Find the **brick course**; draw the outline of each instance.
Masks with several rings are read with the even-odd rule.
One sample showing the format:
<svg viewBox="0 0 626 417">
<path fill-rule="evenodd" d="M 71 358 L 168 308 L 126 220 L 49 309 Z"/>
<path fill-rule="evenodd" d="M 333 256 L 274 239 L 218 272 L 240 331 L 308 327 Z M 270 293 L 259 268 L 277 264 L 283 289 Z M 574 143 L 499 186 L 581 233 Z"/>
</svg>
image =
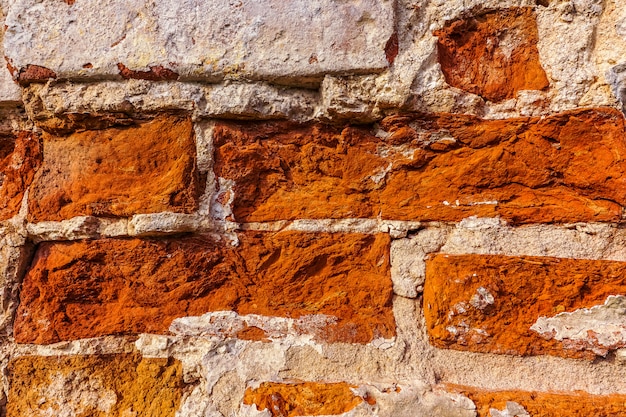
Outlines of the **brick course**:
<svg viewBox="0 0 626 417">
<path fill-rule="evenodd" d="M 32 266 L 25 277 L 15 327 L 15 339 L 21 343 L 46 343 L 115 334 L 157 333 L 166 334 L 173 319 L 231 309 L 240 314 L 255 314 L 297 318 L 310 315 L 328 315 L 331 322 L 320 328 L 299 328 L 297 332 L 310 333 L 321 340 L 366 343 L 378 338 L 390 338 L 396 333 L 391 308 L 391 282 L 389 272 L 389 239 L 387 235 L 334 234 L 245 232 L 238 234 L 240 245 L 234 248 L 228 241 L 216 241 L 207 236 L 172 239 L 111 239 L 65 243 L 42 243 L 38 249 Z"/>
<path fill-rule="evenodd" d="M 626 169 L 622 155 L 626 155 L 623 114 L 611 109 L 601 108 L 567 112 L 544 118 L 524 118 L 504 120 L 482 120 L 475 117 L 449 114 L 390 116 L 380 123 L 389 134 L 376 137 L 370 129 L 358 127 L 336 128 L 318 124 L 269 123 L 221 124 L 216 127 L 215 173 L 219 177 L 234 181 L 234 214 L 237 221 L 251 222 L 298 219 L 351 218 L 378 218 L 398 220 L 457 221 L 473 215 L 483 217 L 499 216 L 513 223 L 537 223 L 620 220 L 626 197 L 623 173 Z"/>
</svg>

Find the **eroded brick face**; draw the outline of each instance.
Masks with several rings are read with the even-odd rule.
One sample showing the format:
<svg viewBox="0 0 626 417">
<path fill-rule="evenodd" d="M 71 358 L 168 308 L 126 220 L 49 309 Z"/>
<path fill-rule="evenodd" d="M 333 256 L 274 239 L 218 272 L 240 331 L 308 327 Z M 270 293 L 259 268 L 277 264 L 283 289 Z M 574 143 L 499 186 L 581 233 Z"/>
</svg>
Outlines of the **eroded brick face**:
<svg viewBox="0 0 626 417">
<path fill-rule="evenodd" d="M 182 366 L 180 361 L 172 359 L 147 359 L 138 354 L 118 354 L 120 355 L 68 356 L 29 356 L 19 357 L 11 361 L 8 368 L 10 387 L 8 396 L 7 417 L 41 417 L 54 415 L 67 416 L 92 416 L 105 417 L 128 416 L 173 417 L 179 407 L 185 386 L 182 375 Z"/>
<path fill-rule="evenodd" d="M 320 416 L 325 415 L 338 415 L 348 412 L 361 403 L 363 399 L 352 392 L 351 386 L 344 382 L 340 383 L 320 383 L 306 382 L 289 384 L 283 383 L 264 382 L 257 389 L 248 388 L 245 393 L 243 403 L 249 405 L 255 405 L 258 410 L 268 410 L 272 417 Z"/>
<path fill-rule="evenodd" d="M 2 158 L 0 161 L 0 171 L 2 174 L 2 181 L 0 189 L 0 220 L 6 220 L 16 215 L 19 211 L 25 191 L 26 191 L 35 177 L 35 173 L 41 164 L 42 156 L 40 140 L 37 134 L 29 132 L 20 132 L 15 139 L 6 138 L 2 143 L 0 151 Z"/>
<path fill-rule="evenodd" d="M 192 125 L 190 119 L 168 116 L 162 116 L 148 122 L 141 122 L 129 127 L 115 127 L 99 130 L 78 131 L 66 136 L 56 136 L 45 132 L 43 136 L 44 162 L 34 181 L 29 198 L 29 222 L 58 221 L 81 215 L 110 216 L 130 216 L 134 214 L 167 211 L 189 213 L 198 207 L 198 183 L 195 156 L 195 145 Z"/>
<path fill-rule="evenodd" d="M 467 395 L 476 404 L 478 417 L 484 417 L 518 415 L 537 417 L 571 417 L 594 416 L 625 416 L 626 395 L 621 394 L 605 395 L 592 395 L 581 391 L 556 393 L 542 392 L 512 391 L 488 391 L 470 387 L 452 386 L 448 389 Z M 503 414 L 495 414 L 494 411 L 499 411 Z M 528 414 L 523 414 L 523 410 Z"/>
<path fill-rule="evenodd" d="M 438 51 L 441 68 L 446 80 L 450 85 L 481 96 L 488 100 L 499 101 L 515 97 L 518 90 L 541 90 L 549 86 L 548 80 L 539 60 L 539 55 L 537 47 L 538 35 L 535 14 L 531 8 L 511 8 L 487 13 L 470 18 L 453 21 L 433 34 L 438 37 Z"/>
<path fill-rule="evenodd" d="M 372 235 L 284 232 L 278 233 L 242 232 L 237 234 L 241 244 L 235 248 L 225 241 L 215 241 L 208 237 L 157 239 L 108 239 L 67 243 L 44 243 L 40 245 L 30 270 L 25 277 L 15 327 L 15 339 L 21 343 L 47 343 L 113 334 L 166 333 L 174 318 L 201 315 L 208 312 L 231 310 L 243 315 L 250 314 L 296 318 L 311 315 L 328 315 L 331 322 L 319 328 L 298 328 L 298 332 L 312 334 L 320 340 L 365 343 L 380 337 L 389 338 L 395 334 L 395 324 L 391 307 L 392 286 L 390 276 L 388 234 Z M 264 339 L 258 331 L 246 338 Z"/>
<path fill-rule="evenodd" d="M 377 137 L 369 129 L 353 127 L 339 129 L 319 124 L 299 125 L 287 123 L 221 123 L 215 129 L 216 151 L 216 176 L 234 181 L 234 214 L 237 221 L 266 221 L 309 218 L 377 218 L 401 220 L 458 221 L 469 216 L 490 217 L 499 216 L 511 223 L 538 223 L 619 220 L 626 201 L 626 149 L 623 114 L 612 109 L 600 108 L 567 112 L 544 118 L 520 118 L 504 120 L 483 120 L 470 116 L 449 114 L 392 116 L 382 121 L 381 127 L 389 133 L 386 137 Z"/>
<path fill-rule="evenodd" d="M 566 357 L 585 357 L 594 358 L 596 354 L 605 355 L 608 351 L 626 346 L 626 338 L 620 336 L 619 323 L 613 322 L 613 327 L 602 327 L 612 320 L 612 314 L 620 309 L 620 299 L 613 296 L 626 293 L 626 263 L 622 262 L 544 257 L 521 257 L 494 255 L 454 255 L 438 254 L 427 261 L 424 295 L 424 312 L 431 343 L 438 347 L 492 353 L 527 355 L 539 355 L 548 354 Z M 574 326 L 581 326 L 575 335 L 568 331 Z M 577 320 L 577 315 L 585 316 L 582 320 Z"/>
</svg>

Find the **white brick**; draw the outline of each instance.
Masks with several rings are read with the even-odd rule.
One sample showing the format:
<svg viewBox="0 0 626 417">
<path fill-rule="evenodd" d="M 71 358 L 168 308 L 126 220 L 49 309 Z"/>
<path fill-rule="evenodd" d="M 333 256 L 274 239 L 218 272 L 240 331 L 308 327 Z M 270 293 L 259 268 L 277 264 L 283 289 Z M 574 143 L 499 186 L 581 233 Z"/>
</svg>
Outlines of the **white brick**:
<svg viewBox="0 0 626 417">
<path fill-rule="evenodd" d="M 146 71 L 152 66 L 162 66 L 179 74 L 181 80 L 199 80 L 218 81 L 226 78 L 275 80 L 293 84 L 319 83 L 324 74 L 359 73 L 379 72 L 388 66 L 384 49 L 394 30 L 393 0 L 291 0 L 216 0 L 212 1 L 188 0 L 151 1 L 143 0 L 80 0 L 71 5 L 59 0 L 18 0 L 9 8 L 5 41 L 6 54 L 14 67 L 22 70 L 28 65 L 38 65 L 54 71 L 59 78 L 117 78 L 119 73 L 118 62 L 135 71 Z"/>
</svg>

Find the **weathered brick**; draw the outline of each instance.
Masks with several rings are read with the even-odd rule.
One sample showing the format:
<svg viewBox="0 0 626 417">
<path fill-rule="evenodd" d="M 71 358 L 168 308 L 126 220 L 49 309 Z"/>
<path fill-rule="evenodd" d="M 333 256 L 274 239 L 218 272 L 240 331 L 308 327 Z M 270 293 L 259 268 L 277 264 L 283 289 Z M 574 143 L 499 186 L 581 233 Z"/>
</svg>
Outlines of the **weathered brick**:
<svg viewBox="0 0 626 417">
<path fill-rule="evenodd" d="M 438 38 L 438 51 L 441 68 L 448 84 L 481 96 L 489 100 L 498 101 L 515 97 L 518 90 L 541 90 L 549 86 L 548 80 L 539 60 L 537 45 L 538 37 L 537 25 L 534 11 L 530 8 L 512 8 L 480 14 L 468 19 L 461 19 L 448 23 L 443 29 L 433 32 Z"/>
<path fill-rule="evenodd" d="M 307 382 L 288 384 L 290 383 L 282 383 L 264 382 L 256 389 L 248 388 L 245 393 L 243 403 L 249 405 L 256 405 L 258 410 L 268 410 L 272 417 L 285 417 L 335 415 L 346 413 L 361 403 L 363 399 L 352 392 L 351 386 L 346 383 L 321 383 Z"/>
<path fill-rule="evenodd" d="M 29 221 L 34 222 L 66 219 L 81 215 L 112 216 L 130 216 L 134 214 L 168 211 L 189 213 L 198 207 L 198 185 L 193 128 L 190 119 L 171 116 L 161 116 L 151 121 L 138 123 L 127 127 L 112 127 L 108 129 L 81 131 L 65 136 L 56 136 L 45 132 L 43 136 L 44 161 L 33 182 L 29 196 Z"/>
<path fill-rule="evenodd" d="M 380 337 L 390 338 L 396 333 L 391 304 L 392 289 L 389 260 L 389 238 L 387 234 L 373 235 L 284 232 L 279 233 L 243 232 L 238 234 L 240 242 L 238 247 L 206 237 L 155 239 L 116 239 L 40 244 L 31 267 L 24 280 L 15 326 L 15 339 L 20 343 L 46 343 L 112 334 L 166 333 L 173 319 L 186 316 L 198 316 L 208 312 L 231 310 L 243 315 L 251 314 L 297 318 L 310 315 L 328 315 L 331 323 L 319 328 L 302 328 L 298 330 L 322 340 L 365 343 Z"/>
<path fill-rule="evenodd" d="M 626 323 L 619 313 L 625 304 L 622 294 L 626 294 L 626 263 L 622 262 L 543 257 L 486 255 L 454 255 L 438 254 L 427 261 L 424 295 L 424 311 L 430 340 L 436 347 L 483 352 L 528 355 L 548 354 L 569 357 L 592 357 L 606 355 L 608 351 L 626 346 Z"/>
<path fill-rule="evenodd" d="M 185 386 L 182 375 L 182 366 L 179 361 L 171 359 L 145 359 L 136 353 L 115 355 L 81 356 L 25 356 L 11 360 L 8 369 L 10 386 L 8 396 L 7 417 L 82 416 L 128 416 L 173 417 L 179 407 Z"/>
<path fill-rule="evenodd" d="M 476 404 L 478 417 L 530 416 L 535 417 L 577 417 L 598 416 L 615 417 L 626 416 L 626 395 L 621 394 L 603 395 L 592 395 L 581 391 L 571 392 L 539 392 L 517 391 L 485 391 L 477 388 L 449 385 L 449 389 L 466 395 Z"/>
<path fill-rule="evenodd" d="M 32 182 L 36 171 L 40 167 L 42 158 L 41 147 L 38 135 L 30 132 L 20 132 L 16 138 L 4 138 L 0 144 L 0 171 L 2 174 L 2 180 L 0 188 L 0 220 L 5 220 L 14 216 L 19 212 L 25 192 Z"/>
<path fill-rule="evenodd" d="M 376 218 L 404 220 L 457 221 L 472 215 L 484 217 L 499 216 L 512 223 L 599 221 L 616 221 L 621 219 L 622 208 L 626 203 L 626 144 L 624 140 L 624 117 L 619 111 L 605 108 L 567 112 L 544 118 L 520 118 L 505 120 L 482 120 L 473 116 L 447 114 L 394 116 L 385 119 L 380 126 L 390 134 L 375 136 L 371 130 L 357 127 L 335 128 L 321 124 L 257 123 L 220 123 L 215 130 L 215 175 L 234 181 L 234 214 L 237 221 L 263 221 L 306 218 Z"/>
<path fill-rule="evenodd" d="M 136 76 L 157 80 L 173 78 L 175 72 L 184 80 L 206 80 L 214 82 L 225 78 L 279 80 L 300 84 L 319 83 L 326 73 L 376 73 L 388 67 L 385 48 L 394 31 L 395 23 L 393 2 L 378 0 L 349 2 L 293 0 L 287 5 L 282 0 L 242 1 L 215 0 L 210 2 L 154 2 L 143 0 L 131 4 L 118 0 L 85 0 L 80 2 L 51 0 L 27 0 L 7 8 L 5 52 L 17 78 L 23 82 L 36 81 L 53 74 L 60 79 L 95 79 Z M 105 31 L 93 23 L 102 21 L 109 22 Z M 33 74 L 32 68 L 40 69 Z"/>
</svg>

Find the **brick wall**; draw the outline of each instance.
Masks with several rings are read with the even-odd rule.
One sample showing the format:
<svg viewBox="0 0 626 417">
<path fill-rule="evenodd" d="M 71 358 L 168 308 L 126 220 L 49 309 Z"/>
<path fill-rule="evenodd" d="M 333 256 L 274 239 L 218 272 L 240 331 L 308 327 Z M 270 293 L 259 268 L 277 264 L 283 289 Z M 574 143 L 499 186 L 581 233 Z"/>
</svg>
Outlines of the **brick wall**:
<svg viewBox="0 0 626 417">
<path fill-rule="evenodd" d="M 7 69 L 0 71 L 0 411 L 2 417 L 294 417 L 298 416 L 489 417 L 626 416 L 626 119 L 626 0 L 453 0 L 239 1 L 1 0 Z"/>
</svg>

